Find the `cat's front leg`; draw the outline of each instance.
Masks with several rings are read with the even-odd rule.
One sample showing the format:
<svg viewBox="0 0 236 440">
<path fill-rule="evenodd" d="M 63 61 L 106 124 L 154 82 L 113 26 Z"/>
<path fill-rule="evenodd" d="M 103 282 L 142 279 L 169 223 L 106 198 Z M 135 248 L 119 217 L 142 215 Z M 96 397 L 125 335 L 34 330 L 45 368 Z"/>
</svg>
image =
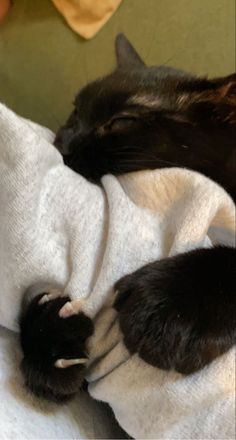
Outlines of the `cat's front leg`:
<svg viewBox="0 0 236 440">
<path fill-rule="evenodd" d="M 115 286 L 117 293 L 114 306 L 118 313 L 119 324 L 124 337 L 124 342 L 130 353 L 138 353 L 143 360 L 152 365 L 167 370 L 173 369 L 183 374 L 189 374 L 203 367 L 232 347 L 236 342 L 236 250 L 232 248 L 219 247 L 210 249 L 201 249 L 162 260 L 149 264 L 137 271 L 121 279 Z"/>
</svg>

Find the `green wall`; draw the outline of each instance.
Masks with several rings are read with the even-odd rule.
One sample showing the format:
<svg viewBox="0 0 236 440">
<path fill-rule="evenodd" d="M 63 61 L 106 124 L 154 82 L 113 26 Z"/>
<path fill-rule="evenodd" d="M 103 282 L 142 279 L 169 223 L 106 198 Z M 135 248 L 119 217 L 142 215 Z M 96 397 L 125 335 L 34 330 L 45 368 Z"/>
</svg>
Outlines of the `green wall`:
<svg viewBox="0 0 236 440">
<path fill-rule="evenodd" d="M 165 63 L 200 74 L 222 75 L 235 71 L 235 0 L 124 0 L 116 13 L 95 38 L 86 42 L 70 30 L 49 0 L 15 0 L 12 10 L 5 23 L 0 25 L 0 99 L 23 116 L 28 117 L 55 130 L 64 120 L 70 110 L 73 98 L 78 89 L 88 81 L 109 71 L 114 65 L 114 55 L 113 44 L 115 35 L 121 30 L 130 38 L 146 62 L 152 64 Z"/>
</svg>

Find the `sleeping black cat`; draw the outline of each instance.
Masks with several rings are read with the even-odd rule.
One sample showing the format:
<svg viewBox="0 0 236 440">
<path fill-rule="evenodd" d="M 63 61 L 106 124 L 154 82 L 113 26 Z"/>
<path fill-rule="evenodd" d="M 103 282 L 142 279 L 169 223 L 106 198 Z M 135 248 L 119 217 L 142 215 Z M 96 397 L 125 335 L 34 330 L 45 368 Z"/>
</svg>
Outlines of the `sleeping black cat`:
<svg viewBox="0 0 236 440">
<path fill-rule="evenodd" d="M 118 67 L 113 73 L 86 86 L 76 97 L 74 110 L 64 127 L 58 132 L 55 143 L 63 154 L 65 163 L 75 171 L 94 181 L 98 181 L 106 173 L 120 174 L 132 171 L 168 167 L 186 167 L 203 173 L 222 185 L 236 200 L 235 166 L 236 112 L 236 74 L 212 80 L 197 77 L 165 66 L 147 67 L 124 36 L 120 34 L 116 41 Z M 114 305 L 117 310 L 125 344 L 132 354 L 136 352 L 147 362 L 164 369 L 174 369 L 184 374 L 189 374 L 203 367 L 236 343 L 236 268 L 235 249 L 223 247 L 209 249 L 201 249 L 152 263 L 125 277 L 116 284 L 115 288 L 119 293 Z M 21 338 L 24 354 L 23 369 L 29 388 L 40 395 L 59 400 L 70 397 L 78 388 L 84 369 L 81 365 L 73 366 L 59 373 L 53 362 L 56 345 L 58 358 L 79 358 L 86 350 L 86 337 L 76 341 L 80 326 L 83 334 L 90 336 L 93 330 L 89 319 L 82 314 L 62 320 L 58 316 L 60 298 L 50 301 L 42 306 L 35 299 L 24 312 L 21 318 Z M 54 338 L 48 337 L 53 332 Z M 61 377 L 55 381 L 56 375 Z"/>
</svg>

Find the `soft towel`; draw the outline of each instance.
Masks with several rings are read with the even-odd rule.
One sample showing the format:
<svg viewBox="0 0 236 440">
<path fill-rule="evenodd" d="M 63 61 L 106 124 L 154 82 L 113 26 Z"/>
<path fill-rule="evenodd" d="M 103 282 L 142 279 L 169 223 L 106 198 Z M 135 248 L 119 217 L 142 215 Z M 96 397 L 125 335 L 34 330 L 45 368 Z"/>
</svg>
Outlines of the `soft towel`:
<svg viewBox="0 0 236 440">
<path fill-rule="evenodd" d="M 102 28 L 118 8 L 122 0 L 52 0 L 54 4 L 61 14 L 62 14 L 69 25 L 74 31 L 86 39 L 90 39 L 96 35 L 98 31 Z"/>
<path fill-rule="evenodd" d="M 199 439 L 234 438 L 235 431 L 234 416 L 235 369 L 234 348 L 205 369 L 187 378 L 172 372 L 165 372 L 147 365 L 136 356 L 130 356 L 124 347 L 114 311 L 111 306 L 114 293 L 112 286 L 120 277 L 150 261 L 200 246 L 208 247 L 216 243 L 234 245 L 235 223 L 235 210 L 233 202 L 223 189 L 202 175 L 185 169 L 168 169 L 135 173 L 117 178 L 105 175 L 101 187 L 94 185 L 64 166 L 61 155 L 51 144 L 53 137 L 52 133 L 18 117 L 4 106 L 0 106 L 0 201 L 1 211 L 0 234 L 0 276 L 2 289 L 0 295 L 0 324 L 17 331 L 17 321 L 24 292 L 31 285 L 49 284 L 60 287 L 73 298 L 85 298 L 83 310 L 96 320 L 96 332 L 90 343 L 91 366 L 88 375 L 90 395 L 110 404 L 120 425 L 134 438 L 180 438 Z"/>
<path fill-rule="evenodd" d="M 61 406 L 38 399 L 28 393 L 23 384 L 23 379 L 19 367 L 21 359 L 21 354 L 17 335 L 0 327 L 0 440 L 56 440 L 75 439 L 79 440 L 92 439 L 99 439 L 122 438 L 123 434 L 111 413 L 106 406 L 94 400 L 87 394 L 82 392 L 71 402 Z"/>
</svg>

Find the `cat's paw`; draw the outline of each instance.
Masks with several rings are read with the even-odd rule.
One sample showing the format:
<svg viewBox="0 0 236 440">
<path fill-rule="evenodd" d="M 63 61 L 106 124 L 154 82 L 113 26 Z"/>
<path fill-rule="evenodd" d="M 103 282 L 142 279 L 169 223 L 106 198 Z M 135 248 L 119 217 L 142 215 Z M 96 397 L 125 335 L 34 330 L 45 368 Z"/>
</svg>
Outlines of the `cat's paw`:
<svg viewBox="0 0 236 440">
<path fill-rule="evenodd" d="M 152 365 L 164 369 L 172 369 L 184 374 L 189 374 L 205 366 L 218 356 L 230 349 L 236 343 L 236 324 L 235 265 L 235 251 L 231 249 L 217 248 L 199 250 L 162 260 L 148 265 L 118 281 L 115 286 L 116 296 L 114 306 L 118 313 L 119 324 L 124 337 L 124 342 L 130 353 L 138 353 L 143 360 Z"/>
<path fill-rule="evenodd" d="M 68 399 L 78 392 L 83 382 L 86 369 L 87 353 L 86 346 L 87 340 L 92 334 L 94 330 L 92 321 L 83 313 L 77 309 L 77 314 L 70 315 L 64 320 L 60 315 L 62 309 L 70 302 L 70 298 L 61 296 L 60 291 L 53 291 L 41 294 L 34 298 L 24 309 L 20 318 L 20 334 L 21 344 L 24 356 L 22 362 L 22 370 L 25 380 L 26 385 L 35 395 L 59 402 L 62 402 Z"/>
</svg>

